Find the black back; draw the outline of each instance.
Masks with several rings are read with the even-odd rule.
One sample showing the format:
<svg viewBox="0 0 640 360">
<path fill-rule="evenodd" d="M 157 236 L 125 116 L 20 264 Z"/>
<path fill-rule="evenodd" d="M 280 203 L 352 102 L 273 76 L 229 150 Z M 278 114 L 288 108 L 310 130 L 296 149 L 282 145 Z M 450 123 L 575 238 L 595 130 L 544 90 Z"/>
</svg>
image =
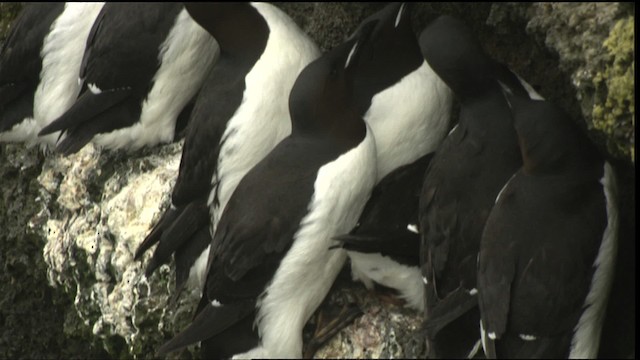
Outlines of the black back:
<svg viewBox="0 0 640 360">
<path fill-rule="evenodd" d="M 58 143 L 56 149 L 66 155 L 76 152 L 89 142 L 95 135 L 129 127 L 138 122 L 141 114 L 143 101 L 154 84 L 153 79 L 161 64 L 159 60 L 160 48 L 175 23 L 177 16 L 183 8 L 180 3 L 106 3 L 97 17 L 88 36 L 79 76 L 84 81 L 78 99 L 69 110 L 41 130 L 40 135 L 44 135 L 59 131 L 66 133 L 66 137 Z M 94 94 L 89 88 L 89 84 L 100 89 L 100 94 Z"/>
<path fill-rule="evenodd" d="M 168 261 L 172 253 L 176 253 L 176 265 L 177 287 L 181 287 L 188 276 L 193 258 L 198 256 L 210 243 L 211 237 L 206 235 L 209 231 L 208 208 L 189 206 L 194 203 L 206 203 L 211 189 L 211 181 L 218 161 L 219 153 L 224 141 L 222 137 L 228 122 L 233 116 L 241 103 L 245 89 L 245 78 L 260 57 L 266 46 L 270 33 L 267 23 L 257 10 L 247 3 L 224 4 L 214 3 L 187 3 L 186 8 L 198 23 L 215 37 L 221 47 L 220 55 L 198 95 L 191 116 L 183 149 L 178 176 L 172 192 L 172 203 L 183 218 L 201 217 L 204 210 L 207 221 L 184 231 L 182 236 L 177 237 L 163 231 L 155 231 L 164 228 L 179 228 L 185 225 L 174 217 L 164 217 L 138 248 L 136 257 L 141 256 L 143 252 L 154 244 L 160 241 L 160 246 L 154 251 L 154 260 L 147 269 L 148 274 L 163 263 Z M 240 33 L 244 33 L 250 29 L 216 23 L 218 17 L 231 18 L 241 23 L 250 23 L 253 32 L 250 37 L 242 37 Z M 197 209 L 197 213 L 183 213 L 188 210 Z"/>
<path fill-rule="evenodd" d="M 238 295 L 215 296 L 218 290 L 228 288 L 231 292 L 255 297 L 262 292 L 291 245 L 302 218 L 306 215 L 318 169 L 359 144 L 366 136 L 366 127 L 363 120 L 356 113 L 350 94 L 352 90 L 349 81 L 356 58 L 345 70 L 345 61 L 356 43 L 352 40 L 344 43 L 310 64 L 303 70 L 294 84 L 290 97 L 290 108 L 293 130 L 291 135 L 283 140 L 269 155 L 248 172 L 239 184 L 225 208 L 212 243 L 209 276 L 207 283 L 209 298 L 224 301 L 236 299 Z M 259 285 L 253 287 L 247 284 Z"/>
<path fill-rule="evenodd" d="M 433 159 L 426 173 L 420 200 L 421 263 L 423 267 L 423 274 L 428 281 L 426 288 L 426 309 L 427 315 L 450 294 L 461 288 L 468 292 L 476 287 L 476 262 L 482 231 L 487 217 L 501 188 L 522 164 L 508 104 L 502 94 L 495 70 L 495 62 L 485 55 L 479 43 L 468 27 L 459 21 L 445 15 L 437 19 L 424 30 L 420 38 L 421 47 L 426 60 L 433 69 L 454 92 L 461 104 L 459 124 L 445 139 Z M 438 357 L 466 357 L 479 338 L 479 313 L 476 306 L 471 311 L 455 321 L 432 340 L 431 351 Z"/>
<path fill-rule="evenodd" d="M 480 307 L 486 331 L 496 333 L 495 354 L 500 357 L 568 357 L 574 329 L 584 309 L 583 305 L 591 285 L 593 267 L 607 222 L 605 198 L 600 180 L 603 175 L 604 162 L 586 136 L 563 112 L 548 102 L 509 97 L 512 106 L 524 163 L 505 189 L 490 214 L 482 238 L 478 271 L 478 284 Z M 537 336 L 536 341 L 522 341 L 520 334 Z"/>
<path fill-rule="evenodd" d="M 312 197 L 318 170 L 361 142 L 366 134 L 365 124 L 350 101 L 352 68 L 357 61 L 357 51 L 353 51 L 350 66 L 345 66 L 345 62 L 356 41 L 367 36 L 367 31 L 362 36 L 339 46 L 308 65 L 300 74 L 293 87 L 290 97 L 290 108 L 293 130 L 292 134 L 280 143 L 241 180 L 223 212 L 212 242 L 207 278 L 198 315 L 191 326 L 163 347 L 163 351 L 169 351 L 192 342 L 210 339 L 206 347 L 217 352 L 204 355 L 214 357 L 229 353 L 218 337 L 229 336 L 228 332 L 241 331 L 240 338 L 246 338 L 248 329 L 236 324 L 247 321 L 246 317 L 254 318 L 255 304 L 258 297 L 266 288 L 293 242 Z M 210 306 L 215 299 L 222 306 Z M 249 346 L 241 351 L 249 351 Z"/>
<path fill-rule="evenodd" d="M 411 3 L 390 3 L 381 10 L 365 19 L 354 34 L 361 28 L 372 23 L 376 23 L 371 35 L 371 40 L 364 43 L 361 51 L 362 61 L 356 70 L 357 74 L 354 80 L 354 95 L 361 114 L 365 113 L 369 107 L 373 96 L 398 82 L 406 75 L 420 67 L 424 61 L 418 42 L 411 26 Z"/>
<path fill-rule="evenodd" d="M 96 84 L 101 90 L 124 88 L 131 87 L 140 100 L 147 94 L 153 84 L 152 79 L 160 66 L 158 58 L 160 46 L 165 40 L 174 23 L 176 18 L 183 6 L 178 3 L 115 3 L 107 2 L 99 14 L 89 34 L 80 72 L 80 77 L 85 80 L 81 93 L 87 90 L 88 84 Z"/>
<path fill-rule="evenodd" d="M 45 38 L 49 32 L 53 23 L 64 10 L 64 2 L 47 2 L 43 3 L 29 3 L 25 5 L 20 14 L 13 24 L 11 32 L 0 50 L 0 132 L 8 130 L 26 118 L 33 116 L 33 104 L 35 92 L 39 82 L 42 65 L 42 59 L 40 54 Z"/>
<path fill-rule="evenodd" d="M 207 196 L 222 142 L 222 135 L 226 128 L 227 123 L 240 105 L 245 88 L 244 79 L 264 51 L 270 33 L 267 23 L 255 9 L 247 3 L 186 3 L 185 6 L 190 15 L 219 42 L 221 53 L 196 101 L 185 142 L 177 181 L 172 194 L 172 201 L 177 207 L 202 196 Z M 237 24 L 251 24 L 248 28 Z"/>
</svg>

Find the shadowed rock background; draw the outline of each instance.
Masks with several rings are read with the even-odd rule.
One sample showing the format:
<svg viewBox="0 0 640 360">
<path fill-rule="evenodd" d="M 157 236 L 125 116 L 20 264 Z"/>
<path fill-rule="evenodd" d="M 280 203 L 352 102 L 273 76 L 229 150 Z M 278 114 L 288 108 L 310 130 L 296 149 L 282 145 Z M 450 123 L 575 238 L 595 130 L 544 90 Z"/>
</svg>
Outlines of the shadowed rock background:
<svg viewBox="0 0 640 360">
<path fill-rule="evenodd" d="M 101 151 L 90 146 L 67 158 L 18 145 L 0 143 L 0 358 L 152 358 L 156 348 L 189 322 L 198 294 L 188 294 L 174 307 L 166 306 L 173 279 L 173 266 L 163 266 L 149 280 L 142 276 L 143 263 L 133 261 L 133 252 L 169 202 L 169 192 L 177 174 L 182 142 L 130 153 Z M 619 254 L 616 280 L 610 305 L 625 310 L 624 316 L 606 320 L 604 332 L 617 334 L 615 343 L 603 344 L 601 352 L 608 357 L 634 357 L 635 351 L 635 175 L 634 4 L 623 3 L 487 3 L 477 4 L 429 3 L 414 5 L 414 28 L 418 34 L 436 15 L 449 14 L 463 19 L 474 29 L 487 52 L 516 71 L 543 95 L 569 112 L 613 162 L 618 176 L 621 217 Z M 334 304 L 357 302 L 365 313 L 318 352 L 316 357 L 425 357 L 424 341 L 415 333 L 421 323 L 419 314 L 385 301 L 344 277 L 333 287 L 328 300 Z M 384 5 L 376 3 L 276 3 L 326 50 L 341 42 L 367 16 Z M 0 3 L 0 42 L 21 5 L 17 3 Z M 198 357 L 194 346 L 172 357 Z"/>
</svg>

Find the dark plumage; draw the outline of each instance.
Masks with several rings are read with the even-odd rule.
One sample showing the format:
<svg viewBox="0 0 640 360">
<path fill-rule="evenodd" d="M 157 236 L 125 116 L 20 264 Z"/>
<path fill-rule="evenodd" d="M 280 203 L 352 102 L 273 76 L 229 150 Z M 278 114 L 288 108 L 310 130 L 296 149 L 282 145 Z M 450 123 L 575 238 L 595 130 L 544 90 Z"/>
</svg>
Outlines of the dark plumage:
<svg viewBox="0 0 640 360">
<path fill-rule="evenodd" d="M 486 55 L 470 29 L 460 21 L 448 16 L 442 16 L 433 21 L 421 34 L 420 41 L 425 59 L 452 90 L 460 103 L 459 123 L 445 139 L 432 160 L 426 173 L 420 199 L 419 217 L 422 240 L 420 256 L 425 285 L 427 328 L 429 332 L 429 350 L 432 357 L 465 357 L 479 349 L 479 313 L 476 296 L 476 262 L 482 230 L 499 190 L 522 164 L 510 110 L 497 80 L 512 86 L 514 91 L 526 97 L 526 92 L 515 75 Z M 447 315 L 448 319 L 443 323 L 442 315 Z"/>
<path fill-rule="evenodd" d="M 364 27 L 356 37 L 326 54 L 306 67 L 296 81 L 289 98 L 293 133 L 281 142 L 241 180 L 226 206 L 213 239 L 205 288 L 199 311 L 192 325 L 161 348 L 161 354 L 195 342 L 206 340 L 203 348 L 217 350 L 204 356 L 218 357 L 231 351 L 221 351 L 221 336 L 228 337 L 232 325 L 243 321 L 246 325 L 239 336 L 247 337 L 249 318 L 254 319 L 261 335 L 256 348 L 251 335 L 240 357 L 300 357 L 302 353 L 302 327 L 329 289 L 345 258 L 344 251 L 328 251 L 331 235 L 353 226 L 375 181 L 375 149 L 372 137 L 351 99 L 352 69 L 358 65 L 358 44 L 366 39 L 371 27 Z"/>
<path fill-rule="evenodd" d="M 213 4 L 187 3 L 186 8 L 205 29 L 215 36 L 221 46 L 221 54 L 197 99 L 183 149 L 179 173 L 172 194 L 172 205 L 135 252 L 137 259 L 154 244 L 159 244 L 146 271 L 148 276 L 175 253 L 178 293 L 191 274 L 200 287 L 203 281 L 211 235 L 221 211 L 239 180 L 283 138 L 290 132 L 290 121 L 287 106 L 287 98 L 296 76 L 304 66 L 319 55 L 317 47 L 288 16 L 272 5 L 262 3 L 256 6 L 246 3 Z M 212 222 L 210 212 L 216 216 Z"/>
<path fill-rule="evenodd" d="M 502 190 L 487 220 L 481 243 L 478 267 L 478 281 L 479 301 L 484 331 L 483 339 L 488 357 L 512 358 L 516 357 L 537 358 L 596 358 L 601 327 L 612 276 L 615 251 L 616 208 L 606 202 L 615 198 L 612 189 L 602 187 L 613 182 L 611 170 L 585 135 L 563 112 L 546 101 L 535 101 L 509 95 L 524 165 Z"/>
<path fill-rule="evenodd" d="M 360 226 L 348 235 L 340 236 L 341 242 L 349 251 L 353 277 L 364 282 L 367 287 L 372 287 L 374 281 L 399 290 L 410 306 L 422 310 L 424 301 L 422 294 L 418 289 L 422 284 L 418 267 L 396 262 L 398 257 L 389 257 L 393 252 L 397 255 L 415 249 L 409 257 L 417 258 L 416 220 L 418 195 L 426 163 L 417 160 L 434 151 L 445 136 L 450 116 L 451 92 L 425 61 L 411 24 L 411 3 L 391 3 L 365 20 L 365 24 L 369 21 L 378 21 L 370 40 L 361 51 L 368 61 L 359 68 L 355 89 L 365 120 L 371 127 L 375 136 L 378 158 L 378 179 L 386 181 L 385 189 L 376 190 L 361 218 Z M 402 170 L 402 174 L 387 177 L 400 167 L 411 163 L 417 168 Z M 407 229 L 410 224 L 414 232 Z M 390 209 L 385 211 L 376 210 L 384 208 Z M 402 184 L 409 186 L 403 189 Z"/>
<path fill-rule="evenodd" d="M 383 178 L 376 186 L 360 217 L 358 224 L 350 234 L 341 236 L 336 239 L 341 242 L 344 249 L 366 253 L 380 253 L 391 258 L 401 264 L 411 266 L 419 266 L 419 249 L 420 239 L 419 235 L 410 225 L 417 226 L 419 191 L 422 185 L 424 173 L 433 155 L 429 153 L 412 163 L 400 167 Z"/>
<path fill-rule="evenodd" d="M 27 3 L 12 26 L 12 30 L 0 50 L 0 133 L 10 130 L 25 119 L 33 117 L 34 95 L 40 79 L 40 74 L 42 67 L 42 59 L 40 54 L 45 37 L 49 33 L 51 25 L 64 10 L 64 2 L 49 2 L 45 3 Z"/>
<path fill-rule="evenodd" d="M 65 154 L 75 153 L 94 138 L 98 145 L 114 149 L 122 148 L 135 149 L 145 146 L 173 140 L 176 130 L 176 123 L 179 119 L 187 121 L 188 114 L 181 112 L 199 89 L 218 50 L 215 40 L 189 18 L 181 3 L 106 3 L 90 32 L 79 76 L 83 84 L 79 98 L 69 110 L 41 131 L 40 136 L 62 130 L 67 136 L 57 144 L 57 150 Z M 178 129 L 184 125 L 179 123 Z"/>
</svg>

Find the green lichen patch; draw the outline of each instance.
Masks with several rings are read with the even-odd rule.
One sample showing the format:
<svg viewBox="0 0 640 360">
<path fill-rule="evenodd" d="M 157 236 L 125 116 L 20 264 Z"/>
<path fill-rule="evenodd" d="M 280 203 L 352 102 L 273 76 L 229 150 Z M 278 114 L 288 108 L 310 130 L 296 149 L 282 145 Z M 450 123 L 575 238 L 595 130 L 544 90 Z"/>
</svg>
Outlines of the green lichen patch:
<svg viewBox="0 0 640 360">
<path fill-rule="evenodd" d="M 604 41 L 603 46 L 609 57 L 608 61 L 603 71 L 595 75 L 593 82 L 600 101 L 596 101 L 593 108 L 593 127 L 606 135 L 608 148 L 615 155 L 629 158 L 635 163 L 635 101 L 634 76 L 635 72 L 634 55 L 634 16 L 630 16 L 617 22 L 613 27 L 608 38 Z"/>
</svg>

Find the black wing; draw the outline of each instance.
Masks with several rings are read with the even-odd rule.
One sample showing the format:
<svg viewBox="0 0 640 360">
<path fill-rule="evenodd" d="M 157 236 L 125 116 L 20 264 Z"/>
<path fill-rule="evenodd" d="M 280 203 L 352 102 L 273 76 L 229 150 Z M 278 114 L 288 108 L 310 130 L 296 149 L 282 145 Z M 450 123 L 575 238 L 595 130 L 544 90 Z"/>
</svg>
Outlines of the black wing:
<svg viewBox="0 0 640 360">
<path fill-rule="evenodd" d="M 481 101 L 464 104 L 461 110 L 460 123 L 443 142 L 433 159 L 426 173 L 420 201 L 421 260 L 423 275 L 426 279 L 425 291 L 427 318 L 440 301 L 460 287 L 470 292 L 476 288 L 477 258 L 482 231 L 487 217 L 501 188 L 522 164 L 516 136 L 512 123 L 510 111 L 496 83 L 496 88 Z M 440 356 L 466 356 L 478 338 L 463 346 L 453 344 L 445 332 L 437 338 Z M 452 328 L 477 328 L 480 314 L 475 307 L 475 320 L 471 314 L 452 324 Z"/>
<path fill-rule="evenodd" d="M 308 139 L 287 137 L 270 154 L 253 168 L 241 181 L 231 197 L 221 217 L 211 248 L 207 278 L 199 313 L 193 324 L 162 347 L 161 352 L 172 351 L 188 344 L 218 336 L 235 324 L 239 323 L 254 312 L 256 300 L 265 289 L 293 242 L 295 234 L 312 198 L 314 184 L 318 169 L 324 164 L 337 157 L 339 153 L 320 142 Z"/>
<path fill-rule="evenodd" d="M 218 161 L 219 152 L 223 141 L 222 136 L 226 129 L 228 122 L 241 104 L 245 87 L 244 79 L 249 69 L 233 64 L 230 59 L 220 58 L 210 73 L 196 101 L 184 145 L 178 177 L 174 186 L 172 197 L 172 201 L 175 206 L 182 206 L 203 196 L 208 197 L 212 177 Z"/>
<path fill-rule="evenodd" d="M 176 209 L 167 209 L 162 218 L 137 249 L 136 258 L 140 257 L 146 250 L 155 244 L 159 244 L 146 271 L 149 275 L 160 265 L 169 261 L 172 254 L 176 252 L 176 263 L 180 265 L 176 270 L 177 279 L 187 280 L 189 270 L 202 251 L 210 242 L 211 238 L 204 234 L 209 232 L 210 224 L 208 208 L 200 206 L 194 207 L 196 203 L 206 205 L 211 187 L 211 180 L 216 167 L 223 134 L 229 121 L 242 101 L 245 86 L 244 79 L 248 70 L 221 58 L 210 73 L 204 86 L 198 95 L 183 148 L 179 172 L 172 194 L 172 204 Z M 189 226 L 183 233 L 164 234 L 164 231 L 170 228 L 180 229 Z M 187 224 L 180 220 L 199 218 L 207 217 L 195 224 Z M 176 281 L 176 287 L 180 288 L 184 281 Z M 189 208 L 188 214 L 183 214 Z"/>
<path fill-rule="evenodd" d="M 583 174 L 552 176 L 526 176 L 519 172 L 512 180 L 489 217 L 483 236 L 478 269 L 478 282 L 483 323 L 487 333 L 495 333 L 497 340 L 506 335 L 506 341 L 496 340 L 496 355 L 500 357 L 521 356 L 566 357 L 574 329 L 583 310 L 583 305 L 591 284 L 594 263 L 606 223 L 605 199 L 599 181 Z M 523 341 L 519 335 L 535 336 L 537 340 Z"/>
<path fill-rule="evenodd" d="M 79 98 L 70 109 L 42 130 L 39 135 L 45 135 L 57 131 L 66 132 L 67 136 L 57 146 L 57 150 L 66 155 L 76 152 L 89 142 L 97 133 L 106 133 L 133 125 L 139 118 L 141 111 L 141 103 L 153 84 L 152 80 L 160 65 L 158 60 L 160 47 L 173 25 L 182 5 L 174 3 L 105 3 L 90 32 L 81 66 L 80 75 L 84 82 Z M 101 92 L 95 93 L 89 90 L 90 85 L 98 88 Z"/>
<path fill-rule="evenodd" d="M 105 3 L 90 33 L 87 43 L 81 69 L 81 77 L 85 80 L 83 90 L 87 89 L 87 84 L 94 84 L 104 91 L 105 90 L 129 87 L 136 89 L 137 94 L 146 95 L 152 83 L 152 79 L 159 66 L 159 52 L 160 46 L 165 40 L 183 6 L 178 3 Z"/>
</svg>

